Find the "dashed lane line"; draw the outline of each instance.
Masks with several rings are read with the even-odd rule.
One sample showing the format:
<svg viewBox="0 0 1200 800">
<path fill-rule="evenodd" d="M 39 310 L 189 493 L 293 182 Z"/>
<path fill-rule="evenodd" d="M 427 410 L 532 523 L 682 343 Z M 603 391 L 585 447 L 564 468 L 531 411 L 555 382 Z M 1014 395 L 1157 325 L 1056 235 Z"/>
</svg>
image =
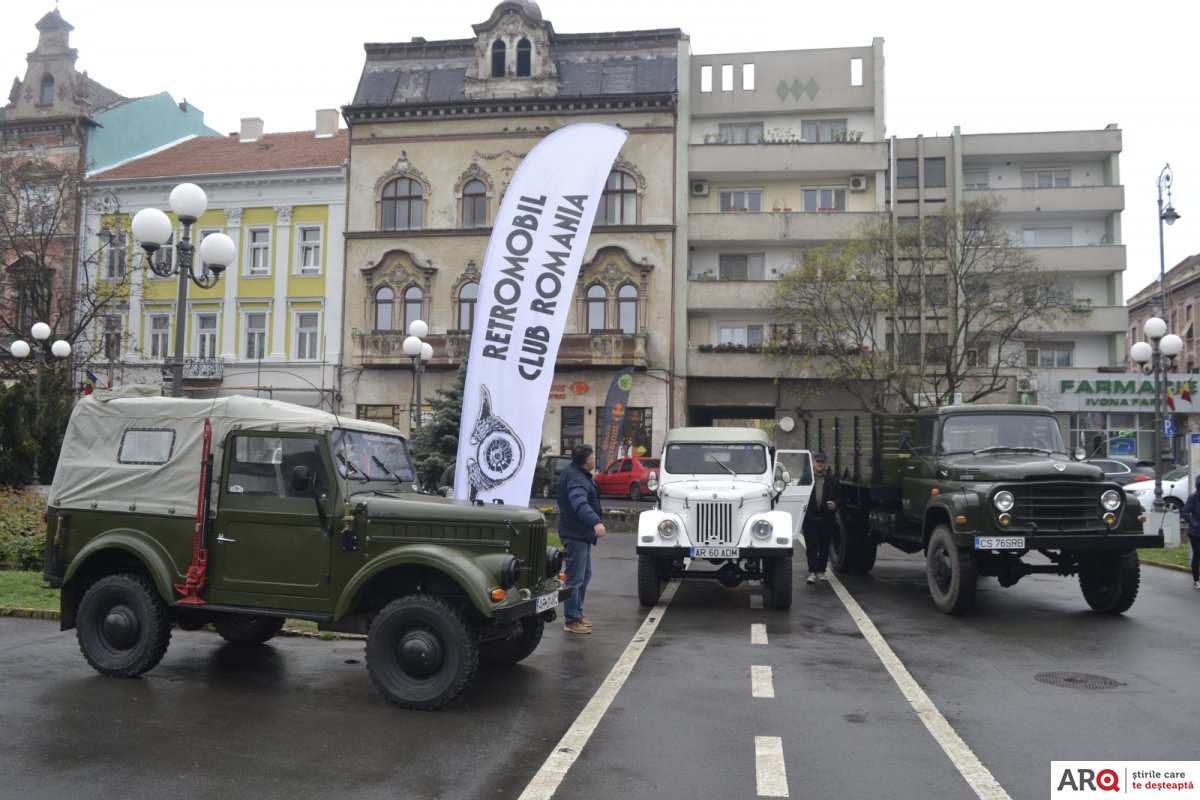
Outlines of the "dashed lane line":
<svg viewBox="0 0 1200 800">
<path fill-rule="evenodd" d="M 762 666 L 756 665 L 751 667 L 752 689 L 752 696 L 755 698 L 774 698 L 775 694 L 773 686 L 773 674 L 771 666 Z"/>
<path fill-rule="evenodd" d="M 765 624 L 755 623 L 751 625 L 751 645 L 768 645 L 768 636 Z"/>
<path fill-rule="evenodd" d="M 781 737 L 755 736 L 756 787 L 758 796 L 765 797 L 789 797 L 783 751 L 782 741 Z"/>
<path fill-rule="evenodd" d="M 554 795 L 566 774 L 578 758 L 615 697 L 628 678 L 666 611 L 681 581 L 671 581 L 664 590 L 658 602 L 648 614 L 642 624 L 597 691 L 566 732 L 520 796 L 519 800 L 548 800 Z"/>
</svg>

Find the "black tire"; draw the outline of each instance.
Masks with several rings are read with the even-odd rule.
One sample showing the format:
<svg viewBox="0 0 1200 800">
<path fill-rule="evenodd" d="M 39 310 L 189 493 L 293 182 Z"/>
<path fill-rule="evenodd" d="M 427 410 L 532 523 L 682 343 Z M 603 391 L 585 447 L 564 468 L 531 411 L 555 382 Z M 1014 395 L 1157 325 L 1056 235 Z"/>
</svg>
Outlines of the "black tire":
<svg viewBox="0 0 1200 800">
<path fill-rule="evenodd" d="M 277 635 L 284 625 L 284 619 L 280 617 L 271 617 L 237 615 L 222 617 L 213 620 L 213 627 L 220 636 L 228 642 L 241 645 L 256 645 L 265 643 Z"/>
<path fill-rule="evenodd" d="M 485 664 L 507 666 L 519 663 L 535 651 L 543 637 L 545 623 L 540 617 L 530 616 L 521 620 L 521 631 L 517 636 L 482 643 L 479 648 L 480 661 Z"/>
<path fill-rule="evenodd" d="M 926 563 L 928 584 L 931 596 L 938 609 L 947 614 L 958 615 L 965 613 L 972 605 L 976 592 L 978 577 L 978 565 L 973 551 L 961 549 L 955 544 L 949 527 L 943 524 L 936 527 L 932 533 L 927 549 Z"/>
<path fill-rule="evenodd" d="M 1118 552 L 1100 552 L 1081 558 L 1079 568 L 1079 582 L 1084 597 L 1091 608 L 1101 613 L 1120 614 L 1128 610 L 1137 598 L 1140 582 L 1140 562 L 1136 549 Z"/>
<path fill-rule="evenodd" d="M 479 650 L 475 636 L 459 612 L 443 599 L 429 594 L 414 594 L 392 601 L 374 619 L 369 629 L 366 650 L 366 666 L 373 684 L 391 702 L 404 708 L 427 709 L 440 708 L 456 698 L 471 680 L 478 666 Z"/>
<path fill-rule="evenodd" d="M 836 572 L 846 574 L 866 574 L 873 568 L 879 546 L 870 540 L 866 528 L 857 526 L 853 522 L 847 524 L 840 513 L 836 518 L 830 545 L 830 564 Z"/>
<path fill-rule="evenodd" d="M 114 574 L 99 579 L 88 588 L 79 605 L 77 619 L 77 636 L 80 648 L 86 660 L 97 672 L 111 677 L 128 678 L 137 676 L 156 666 L 167 651 L 171 635 L 171 624 L 166 606 L 148 578 L 132 574 Z"/>
<path fill-rule="evenodd" d="M 629 492 L 629 499 L 633 501 L 640 501 L 643 495 L 639 484 L 635 482 L 636 483 L 631 484 Z"/>
<path fill-rule="evenodd" d="M 1167 505 L 1168 509 L 1178 512 L 1182 511 L 1184 504 L 1184 502 L 1173 496 L 1164 497 L 1164 501 Z"/>
<path fill-rule="evenodd" d="M 763 559 L 764 587 L 764 605 L 768 608 L 782 610 L 789 610 L 792 604 L 793 586 L 793 564 L 791 556 Z"/>
<path fill-rule="evenodd" d="M 638 596 L 640 605 L 644 607 L 650 607 L 656 604 L 669 579 L 665 577 L 667 571 L 661 566 L 659 557 L 648 555 L 638 555 Z"/>
</svg>

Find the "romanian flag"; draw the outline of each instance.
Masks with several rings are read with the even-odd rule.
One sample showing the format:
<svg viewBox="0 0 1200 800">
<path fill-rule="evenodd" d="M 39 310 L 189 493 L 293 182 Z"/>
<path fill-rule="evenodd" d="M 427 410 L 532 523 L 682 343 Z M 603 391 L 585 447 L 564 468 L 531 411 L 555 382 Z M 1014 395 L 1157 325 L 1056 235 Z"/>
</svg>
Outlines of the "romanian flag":
<svg viewBox="0 0 1200 800">
<path fill-rule="evenodd" d="M 1173 413 L 1176 409 L 1174 399 L 1174 393 L 1170 382 L 1166 382 L 1166 404 Z"/>
<path fill-rule="evenodd" d="M 1190 382 L 1186 381 L 1182 385 L 1180 395 L 1182 400 L 1191 403 L 1192 401 L 1192 397 L 1190 392 L 1189 387 Z"/>
<path fill-rule="evenodd" d="M 86 396 L 92 394 L 96 387 L 100 385 L 100 379 L 89 370 L 85 370 L 84 386 L 83 391 Z M 111 383 L 109 383 L 106 388 L 111 388 Z"/>
</svg>

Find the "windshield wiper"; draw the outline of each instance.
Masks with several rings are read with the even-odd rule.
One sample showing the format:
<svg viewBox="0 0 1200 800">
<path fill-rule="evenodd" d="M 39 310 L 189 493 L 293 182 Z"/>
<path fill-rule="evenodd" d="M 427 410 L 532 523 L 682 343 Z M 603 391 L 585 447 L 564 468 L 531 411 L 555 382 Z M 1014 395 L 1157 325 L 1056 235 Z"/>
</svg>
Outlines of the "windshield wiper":
<svg viewBox="0 0 1200 800">
<path fill-rule="evenodd" d="M 355 475 L 359 476 L 362 482 L 368 482 L 369 478 L 353 465 L 349 461 L 343 453 L 337 453 L 336 456 L 338 460 L 342 463 L 348 475 L 346 476 Z"/>
<path fill-rule="evenodd" d="M 403 482 L 401 478 L 381 460 L 378 456 L 372 455 L 371 457 L 373 462 L 377 465 L 393 478 L 397 484 L 401 484 Z"/>
<path fill-rule="evenodd" d="M 1031 446 L 1020 446 L 1000 445 L 998 446 L 993 446 L 973 451 L 973 455 L 977 455 L 983 453 L 1001 451 L 1024 452 L 1043 452 L 1051 455 L 1053 451 L 1046 448 Z"/>
<path fill-rule="evenodd" d="M 711 460 L 721 467 L 731 475 L 736 477 L 737 473 L 726 464 L 718 460 L 714 456 L 709 460 Z"/>
</svg>

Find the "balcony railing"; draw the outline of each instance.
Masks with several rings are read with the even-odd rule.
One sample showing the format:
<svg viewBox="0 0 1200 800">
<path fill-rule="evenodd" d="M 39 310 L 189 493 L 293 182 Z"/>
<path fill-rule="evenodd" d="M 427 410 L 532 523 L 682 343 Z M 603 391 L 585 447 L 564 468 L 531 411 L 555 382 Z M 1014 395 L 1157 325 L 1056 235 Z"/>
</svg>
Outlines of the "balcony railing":
<svg viewBox="0 0 1200 800">
<path fill-rule="evenodd" d="M 557 362 L 558 366 L 646 366 L 647 334 L 628 334 L 618 330 L 600 330 L 585 334 L 564 334 L 560 345 Z M 409 366 L 412 359 L 403 352 L 403 343 L 407 335 L 399 331 L 352 333 L 354 345 L 354 360 L 359 366 L 379 368 Z M 428 366 L 456 366 L 470 354 L 470 334 L 465 331 L 450 331 L 443 334 L 429 334 L 424 340 L 432 346 L 434 355 Z M 520 348 L 519 340 L 514 340 L 509 347 Z"/>
</svg>

